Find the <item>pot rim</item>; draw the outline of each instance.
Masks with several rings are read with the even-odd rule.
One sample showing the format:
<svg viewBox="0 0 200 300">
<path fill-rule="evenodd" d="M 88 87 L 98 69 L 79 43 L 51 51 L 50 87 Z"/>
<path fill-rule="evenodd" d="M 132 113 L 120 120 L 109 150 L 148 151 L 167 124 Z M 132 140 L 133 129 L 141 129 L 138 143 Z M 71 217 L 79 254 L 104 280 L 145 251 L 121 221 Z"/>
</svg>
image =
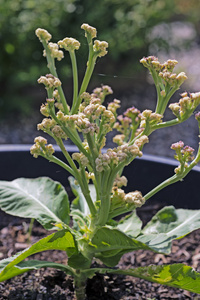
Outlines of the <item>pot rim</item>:
<svg viewBox="0 0 200 300">
<path fill-rule="evenodd" d="M 156 162 L 154 163 L 167 164 L 173 166 L 178 166 L 178 162 L 174 159 L 157 155 L 147 154 L 143 154 L 143 156 L 139 158 L 137 156 L 136 159 L 138 160 Z M 33 144 L 2 144 L 4 145 L 0 145 L 0 153 L 7 152 L 29 152 L 32 145 Z M 67 147 L 68 152 L 77 152 L 79 151 L 77 147 L 73 145 L 65 144 L 66 149 Z M 53 145 L 54 149 L 58 152 L 61 152 L 61 150 L 58 145 Z M 200 172 L 200 166 L 195 166 L 192 170 L 199 172 Z M 103 152 L 105 152 L 107 148 L 105 148 L 104 147 Z"/>
</svg>

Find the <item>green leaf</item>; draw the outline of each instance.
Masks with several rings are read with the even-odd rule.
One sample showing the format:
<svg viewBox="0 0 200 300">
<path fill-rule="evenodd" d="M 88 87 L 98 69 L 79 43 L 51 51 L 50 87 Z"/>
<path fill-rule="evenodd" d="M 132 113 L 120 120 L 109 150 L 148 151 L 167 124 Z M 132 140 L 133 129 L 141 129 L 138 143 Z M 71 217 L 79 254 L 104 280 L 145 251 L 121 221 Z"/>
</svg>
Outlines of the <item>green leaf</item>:
<svg viewBox="0 0 200 300">
<path fill-rule="evenodd" d="M 79 185 L 75 184 L 75 180 L 74 178 L 70 176 L 68 179 L 70 183 L 71 188 L 73 192 L 76 197 L 73 201 L 72 204 L 71 208 L 74 210 L 78 209 L 79 210 L 83 213 L 84 216 L 86 216 L 89 214 L 90 214 L 89 208 L 86 200 L 83 194 Z M 94 185 L 89 184 L 89 188 L 91 197 L 93 201 L 93 203 L 96 199 L 96 193 Z"/>
<path fill-rule="evenodd" d="M 192 268 L 186 265 L 179 263 L 181 264 L 177 264 L 165 265 L 161 266 L 151 265 L 147 267 L 141 267 L 133 269 L 125 270 L 107 270 L 107 272 L 115 274 L 119 274 L 137 277 L 152 282 L 172 287 L 183 289 L 192 292 L 200 294 L 200 273 L 197 272 Z"/>
<path fill-rule="evenodd" d="M 148 249 L 149 251 L 149 247 L 143 243 L 135 239 L 133 239 L 116 229 L 112 229 L 104 227 L 98 230 L 97 230 L 94 236 L 91 241 L 91 246 L 93 246 L 91 250 L 92 251 L 98 254 L 95 256 L 103 261 L 103 257 L 106 257 L 106 262 L 104 259 L 104 263 L 109 262 L 109 266 L 113 266 L 112 261 L 112 257 L 115 257 L 115 262 L 120 259 L 120 258 L 123 254 L 134 250 L 143 249 Z M 107 258 L 110 257 L 110 259 Z"/>
<path fill-rule="evenodd" d="M 63 186 L 59 183 L 54 181 L 46 177 L 42 177 L 34 179 L 29 179 L 21 178 L 11 181 L 0 181 L 0 208 L 9 214 L 21 217 L 28 218 L 34 218 L 46 228 L 44 229 L 55 229 L 54 223 L 62 223 L 69 224 L 69 202 L 67 194 Z"/>
<path fill-rule="evenodd" d="M 28 271 L 35 270 L 42 268 L 48 268 L 46 267 L 59 269 L 61 270 L 68 274 L 73 276 L 73 272 L 70 267 L 57 263 L 47 261 L 29 260 L 27 261 L 23 261 L 16 265 L 17 268 L 24 271 L 23 273 Z"/>
<path fill-rule="evenodd" d="M 142 222 L 138 216 L 137 215 L 135 209 L 133 212 L 124 218 L 120 220 L 119 224 L 117 225 L 117 229 L 118 229 L 124 233 L 130 236 L 131 237 L 137 237 L 141 231 L 142 223 Z"/>
<path fill-rule="evenodd" d="M 122 256 L 124 254 L 130 251 L 125 250 L 123 251 L 118 251 L 118 253 L 114 252 L 115 251 L 111 252 L 104 252 L 96 255 L 96 258 L 100 259 L 106 266 L 111 267 L 115 267 L 118 263 Z M 107 256 L 109 254 L 112 256 Z M 113 256 L 112 253 L 115 253 Z"/>
<path fill-rule="evenodd" d="M 92 261 L 88 259 L 80 253 L 72 255 L 69 259 L 68 257 L 68 265 L 73 268 L 76 269 L 83 269 L 90 268 L 91 264 Z"/>
<path fill-rule="evenodd" d="M 61 230 L 57 232 L 50 235 L 49 236 L 42 239 L 30 247 L 19 253 L 18 253 L 12 257 L 10 257 L 1 261 L 0 262 L 0 282 L 8 279 L 15 276 L 23 273 L 27 271 L 26 270 L 18 268 L 18 264 L 22 262 L 25 258 L 29 257 L 29 256 L 42 251 L 51 250 L 57 250 L 70 251 L 71 255 L 73 252 L 73 254 L 77 253 L 77 249 L 75 241 L 73 235 L 67 230 Z"/>
<path fill-rule="evenodd" d="M 143 249 L 149 249 L 149 247 L 135 239 L 133 239 L 116 229 L 112 229 L 104 227 L 96 231 L 95 235 L 94 236 L 91 241 L 92 245 L 95 245 L 97 249 L 96 252 L 106 251 L 115 250 L 121 250 L 119 251 L 126 249 L 134 250 Z"/>
<path fill-rule="evenodd" d="M 160 210 L 144 228 L 141 236 L 137 237 L 138 240 L 146 244 L 154 250 L 154 251 L 166 253 L 170 253 L 171 249 L 171 244 L 172 240 L 180 238 L 197 229 L 200 228 L 200 210 L 176 209 L 172 206 L 164 208 Z"/>
</svg>

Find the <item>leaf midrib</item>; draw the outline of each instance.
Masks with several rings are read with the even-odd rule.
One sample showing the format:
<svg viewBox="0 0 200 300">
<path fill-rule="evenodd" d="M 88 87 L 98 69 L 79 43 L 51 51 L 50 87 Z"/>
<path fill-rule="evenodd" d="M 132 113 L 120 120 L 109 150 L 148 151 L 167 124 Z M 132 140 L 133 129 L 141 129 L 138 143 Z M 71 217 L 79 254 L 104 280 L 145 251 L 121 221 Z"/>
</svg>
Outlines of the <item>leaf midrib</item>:
<svg viewBox="0 0 200 300">
<path fill-rule="evenodd" d="M 170 234 L 173 233 L 173 231 L 175 231 L 182 227 L 192 219 L 196 217 L 197 214 L 198 216 L 199 212 L 199 211 L 194 215 L 193 215 L 185 220 L 185 221 L 170 231 L 165 234 L 168 236 L 172 235 Z"/>
<path fill-rule="evenodd" d="M 52 215 L 54 219 L 55 219 L 59 222 L 61 222 L 61 220 L 46 206 L 35 197 L 31 195 L 22 189 L 20 185 L 18 183 L 14 182 L 13 181 L 13 185 L 20 190 L 20 192 L 24 193 L 24 194 L 28 195 L 28 197 L 33 199 L 36 203 L 40 203 L 38 204 L 46 210 L 46 211 L 50 213 L 50 215 Z"/>
</svg>

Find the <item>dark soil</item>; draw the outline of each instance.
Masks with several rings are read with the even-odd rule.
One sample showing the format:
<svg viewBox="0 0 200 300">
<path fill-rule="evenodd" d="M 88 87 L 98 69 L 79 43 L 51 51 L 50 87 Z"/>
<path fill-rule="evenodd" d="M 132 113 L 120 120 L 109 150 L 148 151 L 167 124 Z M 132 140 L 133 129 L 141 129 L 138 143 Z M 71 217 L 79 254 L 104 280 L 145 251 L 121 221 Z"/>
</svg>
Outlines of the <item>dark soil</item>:
<svg viewBox="0 0 200 300">
<path fill-rule="evenodd" d="M 200 299 L 200 295 L 177 289 L 163 286 L 127 276 L 111 275 L 101 275 L 97 274 L 93 279 L 88 280 L 86 290 L 87 296 L 87 300 L 120 300 L 146 299 Z M 0 284 L 0 299 L 21 300 L 25 299 L 36 300 L 73 299 L 74 293 L 72 278 L 66 276 L 64 272 L 51 269 L 41 269 L 39 270 L 25 273 Z M 145 251 L 141 250 L 124 255 L 120 261 L 118 266 L 124 269 L 153 264 L 185 263 L 193 267 L 200 272 L 200 230 L 197 230 L 182 239 L 173 242 L 172 253 L 169 257 L 161 254 L 155 254 L 149 251 Z M 28 246 L 27 239 L 27 233 L 28 221 L 26 220 L 6 215 L 6 214 L 0 211 L 0 258 L 2 259 L 22 250 Z M 67 261 L 66 253 L 59 251 L 47 251 L 33 256 L 36 259 L 52 261 L 65 264 Z M 145 224 L 158 209 L 158 205 L 144 207 L 138 211 Z M 32 231 L 31 243 L 33 243 L 49 234 L 37 223 L 35 223 Z"/>
</svg>

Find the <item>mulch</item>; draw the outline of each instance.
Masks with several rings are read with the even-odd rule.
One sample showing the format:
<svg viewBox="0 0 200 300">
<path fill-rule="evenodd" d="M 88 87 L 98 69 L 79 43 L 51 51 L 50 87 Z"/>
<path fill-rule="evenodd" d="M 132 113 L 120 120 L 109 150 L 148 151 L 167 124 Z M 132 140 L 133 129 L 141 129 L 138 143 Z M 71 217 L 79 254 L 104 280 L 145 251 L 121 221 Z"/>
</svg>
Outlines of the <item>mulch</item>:
<svg viewBox="0 0 200 300">
<path fill-rule="evenodd" d="M 86 289 L 87 296 L 87 300 L 119 300 L 174 299 L 192 299 L 196 300 L 200 299 L 200 295 L 177 289 L 159 285 L 128 276 L 106 274 L 104 275 L 98 274 L 88 281 Z M 36 300 L 71 300 L 74 296 L 73 282 L 71 276 L 66 276 L 64 272 L 48 268 L 29 272 L 0 283 L 0 300 L 8 299 L 13 300 L 21 300 L 25 299 Z M 118 267 L 125 269 L 154 264 L 185 263 L 199 271 L 200 271 L 200 229 L 179 240 L 174 241 L 171 255 L 156 254 L 149 251 L 140 250 L 126 254 L 121 258 Z M 28 238 L 27 229 L 29 224 L 27 220 L 10 216 L 1 211 L 0 216 L 0 259 L 10 256 L 24 249 L 28 246 L 27 239 Z M 31 258 L 66 264 L 67 260 L 66 254 L 61 251 L 46 251 L 35 255 Z M 159 205 L 154 205 L 141 208 L 138 213 L 145 223 L 147 222 L 159 207 Z M 50 233 L 45 230 L 35 221 L 30 242 L 33 243 Z M 98 263 L 94 262 L 95 266 Z"/>
</svg>

